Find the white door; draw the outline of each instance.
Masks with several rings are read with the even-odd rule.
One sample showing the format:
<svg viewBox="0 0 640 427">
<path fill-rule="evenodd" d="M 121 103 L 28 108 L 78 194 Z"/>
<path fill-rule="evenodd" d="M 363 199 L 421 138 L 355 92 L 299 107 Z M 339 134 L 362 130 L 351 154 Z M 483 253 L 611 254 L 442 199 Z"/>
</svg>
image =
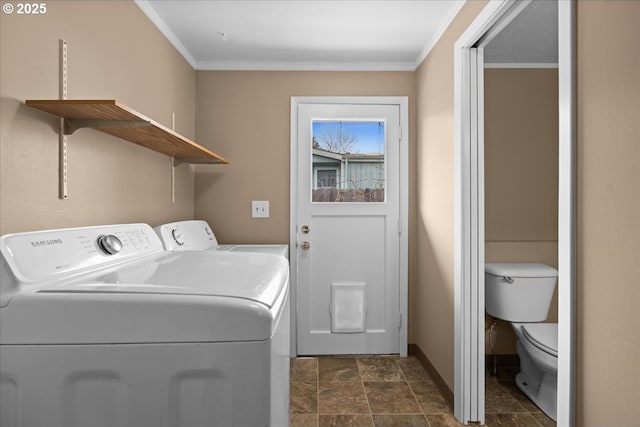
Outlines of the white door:
<svg viewBox="0 0 640 427">
<path fill-rule="evenodd" d="M 400 106 L 392 105 L 299 104 L 297 114 L 297 204 L 296 208 L 297 322 L 297 354 L 302 355 L 335 354 L 377 354 L 400 353 L 399 329 L 401 318 L 400 283 L 401 279 L 400 255 L 401 251 L 400 178 Z"/>
</svg>

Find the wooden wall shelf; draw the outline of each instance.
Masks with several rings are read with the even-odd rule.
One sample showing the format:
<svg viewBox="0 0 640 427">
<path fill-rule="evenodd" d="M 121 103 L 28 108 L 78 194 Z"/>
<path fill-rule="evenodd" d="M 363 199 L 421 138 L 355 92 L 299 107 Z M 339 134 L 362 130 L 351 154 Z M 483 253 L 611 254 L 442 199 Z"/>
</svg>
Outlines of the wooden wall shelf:
<svg viewBox="0 0 640 427">
<path fill-rule="evenodd" d="M 204 147 L 182 136 L 128 107 L 121 104 L 114 100 L 26 100 L 26 105 L 47 112 L 65 119 L 65 134 L 70 134 L 82 127 L 91 127 L 103 132 L 140 145 L 174 158 L 176 164 L 183 163 L 228 164 L 225 159 Z"/>
</svg>

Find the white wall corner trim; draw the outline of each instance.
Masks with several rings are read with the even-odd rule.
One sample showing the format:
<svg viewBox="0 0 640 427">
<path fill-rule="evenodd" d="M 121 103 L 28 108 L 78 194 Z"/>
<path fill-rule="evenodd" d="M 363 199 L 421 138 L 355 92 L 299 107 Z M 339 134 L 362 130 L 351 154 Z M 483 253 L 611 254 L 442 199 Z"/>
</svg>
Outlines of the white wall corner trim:
<svg viewBox="0 0 640 427">
<path fill-rule="evenodd" d="M 576 174 L 576 93 L 575 82 L 576 70 L 575 57 L 576 35 L 575 0 L 559 1 L 558 10 L 559 35 L 558 50 L 560 64 L 558 73 L 559 87 L 559 141 L 558 250 L 558 267 L 559 272 L 558 283 L 558 386 L 557 393 L 558 399 L 557 426 L 571 427 L 575 426 L 576 388 L 576 368 L 575 364 L 576 346 L 576 299 L 575 234 L 576 208 L 575 204 Z"/>
<path fill-rule="evenodd" d="M 164 21 L 157 13 L 151 4 L 151 0 L 134 0 L 134 2 L 143 12 L 158 29 L 176 49 L 191 66 L 192 68 L 196 69 L 196 61 L 189 51 L 182 43 L 180 40 Z"/>
</svg>

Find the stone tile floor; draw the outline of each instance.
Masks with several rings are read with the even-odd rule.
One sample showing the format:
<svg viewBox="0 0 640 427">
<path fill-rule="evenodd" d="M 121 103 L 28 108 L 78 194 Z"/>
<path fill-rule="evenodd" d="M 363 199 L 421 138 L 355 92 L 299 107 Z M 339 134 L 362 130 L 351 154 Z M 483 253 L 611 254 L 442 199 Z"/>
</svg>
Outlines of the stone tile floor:
<svg viewBox="0 0 640 427">
<path fill-rule="evenodd" d="M 338 356 L 332 357 L 295 358 L 290 361 L 290 427 L 365 427 L 440 427 L 459 426 L 448 404 L 435 383 L 415 357 L 402 358 L 395 356 L 365 356 L 347 357 Z M 486 378 L 486 426 L 528 427 L 555 426 L 555 422 L 544 414 L 516 388 L 512 372 Z"/>
</svg>

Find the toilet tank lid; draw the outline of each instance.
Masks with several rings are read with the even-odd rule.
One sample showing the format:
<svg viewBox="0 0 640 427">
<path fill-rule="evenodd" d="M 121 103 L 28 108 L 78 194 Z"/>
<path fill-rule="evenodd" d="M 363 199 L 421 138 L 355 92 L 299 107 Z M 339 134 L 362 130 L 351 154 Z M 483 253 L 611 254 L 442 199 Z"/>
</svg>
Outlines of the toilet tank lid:
<svg viewBox="0 0 640 427">
<path fill-rule="evenodd" d="M 539 263 L 485 263 L 485 272 L 497 276 L 520 277 L 557 277 L 558 273 L 556 269 L 545 264 Z"/>
</svg>

